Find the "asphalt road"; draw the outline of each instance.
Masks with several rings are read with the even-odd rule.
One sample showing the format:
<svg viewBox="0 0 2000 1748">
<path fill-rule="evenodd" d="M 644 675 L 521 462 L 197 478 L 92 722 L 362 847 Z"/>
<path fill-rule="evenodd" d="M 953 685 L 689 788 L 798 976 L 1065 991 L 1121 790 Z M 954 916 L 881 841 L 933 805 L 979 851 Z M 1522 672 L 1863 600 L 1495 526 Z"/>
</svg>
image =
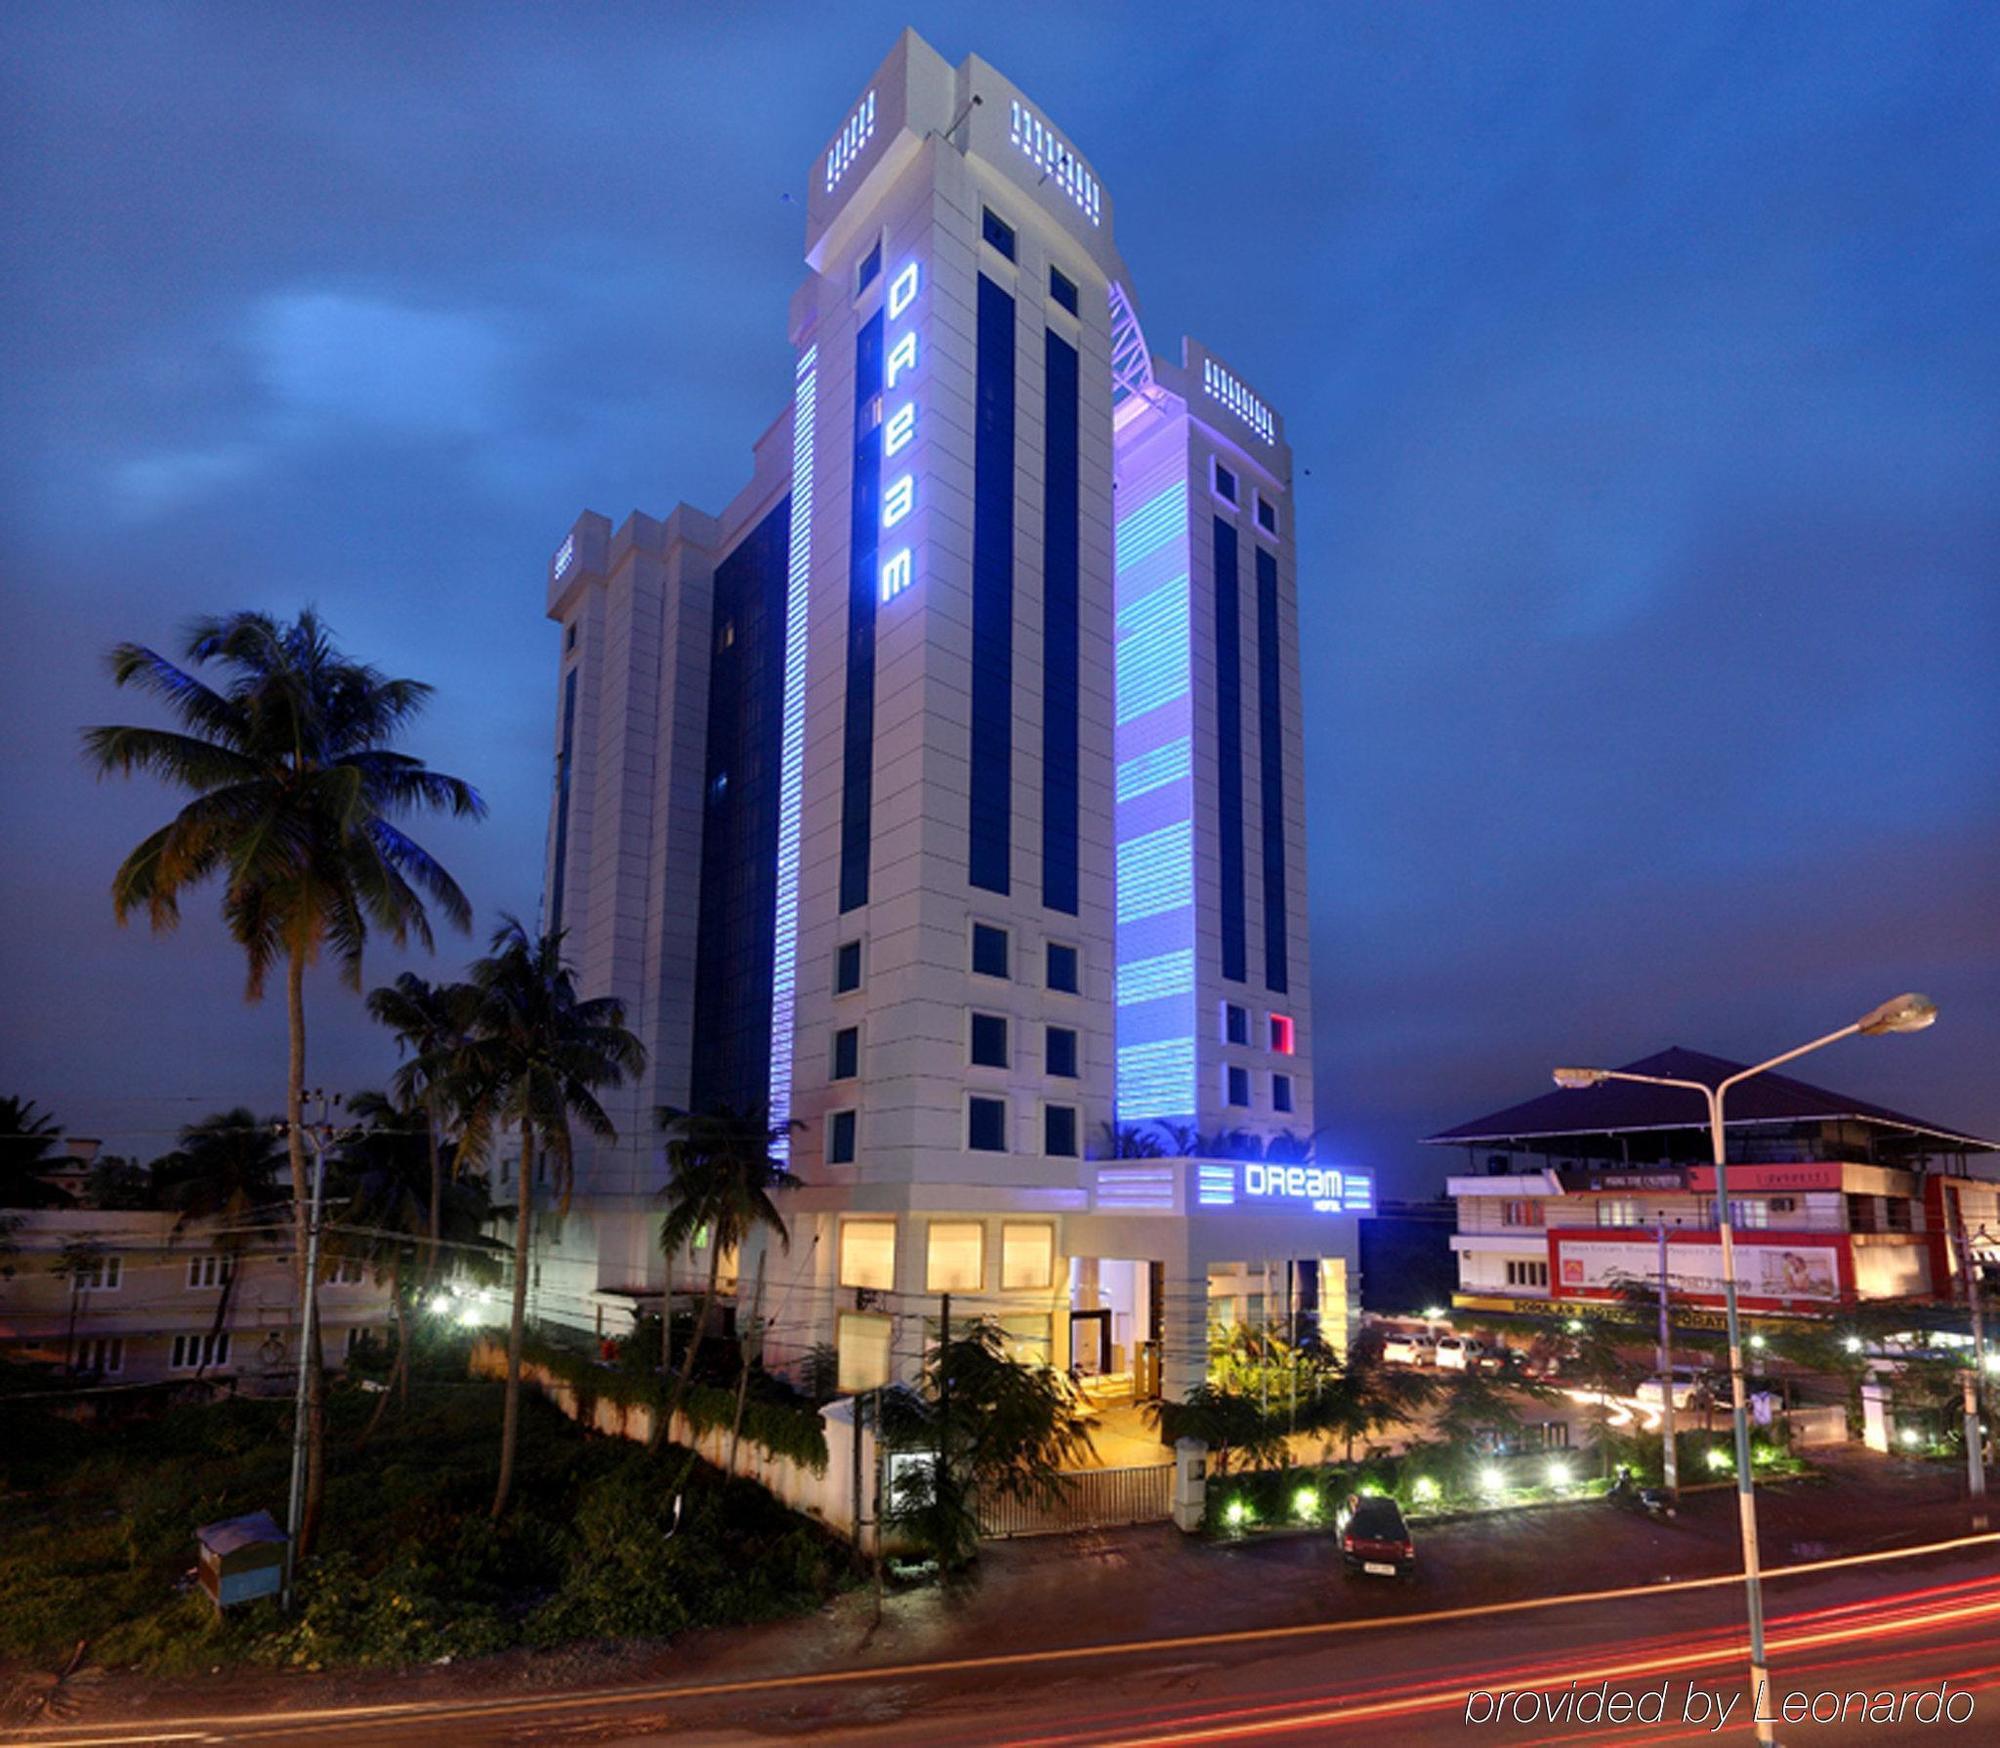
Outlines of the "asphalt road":
<svg viewBox="0 0 2000 1748">
<path fill-rule="evenodd" d="M 1584 1593 L 1580 1600 L 1463 1605 L 1424 1584 L 1341 1579 L 1320 1559 L 1320 1606 L 1290 1623 L 1017 1650 L 978 1648 L 873 1667 L 793 1667 L 730 1678 L 724 1665 L 677 1683 L 242 1712 L 47 1726 L 8 1739 L 94 1748 L 144 1743 L 338 1743 L 373 1748 L 419 1744 L 732 1744 L 783 1740 L 1036 1748 L 1236 1742 L 1668 1743 L 1752 1740 L 1742 1682 L 1741 1594 L 1735 1584 L 1702 1577 Z M 1915 1743 L 1954 1727 L 1907 1700 L 1894 1721 L 1865 1721 L 1871 1700 L 1947 1689 L 1960 1740 L 2000 1740 L 2000 1536 L 1924 1554 L 1807 1563 L 1775 1572 L 1770 1588 L 1774 1713 L 1781 1743 Z M 1784 1697 L 1792 1694 L 1846 1706 L 1846 1724 L 1783 1721 Z M 1621 1728 L 1598 1713 L 1618 1694 L 1636 1718 Z M 1393 1592 L 1393 1613 L 1368 1613 L 1382 1591 Z M 1568 1694 L 1571 1710 L 1552 1723 L 1545 1710 Z"/>
</svg>

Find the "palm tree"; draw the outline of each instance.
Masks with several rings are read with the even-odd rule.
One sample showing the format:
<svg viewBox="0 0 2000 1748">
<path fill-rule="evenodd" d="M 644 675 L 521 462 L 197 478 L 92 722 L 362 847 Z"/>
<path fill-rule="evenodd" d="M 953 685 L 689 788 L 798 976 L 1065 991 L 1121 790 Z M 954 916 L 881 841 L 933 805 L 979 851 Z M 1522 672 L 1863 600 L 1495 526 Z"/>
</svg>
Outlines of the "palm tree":
<svg viewBox="0 0 2000 1748">
<path fill-rule="evenodd" d="M 417 812 L 483 817 L 486 805 L 470 785 L 393 748 L 430 699 L 429 685 L 390 677 L 343 654 L 314 609 L 285 624 L 257 611 L 202 618 L 188 628 L 184 659 L 194 668 L 213 663 L 225 677 L 220 689 L 145 646 L 120 643 L 109 655 L 113 680 L 157 695 L 181 727 L 104 726 L 84 731 L 85 756 L 100 777 L 147 772 L 194 796 L 171 821 L 138 844 L 117 871 L 111 893 L 119 922 L 142 910 L 157 933 L 177 925 L 181 896 L 213 875 L 222 876 L 224 922 L 247 956 L 247 998 L 260 1000 L 273 965 L 284 966 L 289 1038 L 287 1097 L 297 1290 L 303 1327 L 310 1205 L 303 1135 L 306 1039 L 304 980 L 308 965 L 330 950 L 350 987 L 360 989 L 363 950 L 371 924 L 400 946 L 413 937 L 432 946 L 427 899 L 457 927 L 470 928 L 470 905 L 445 869 L 393 822 Z M 301 1552 L 314 1542 L 323 1485 L 324 1392 L 316 1341 L 300 1362 L 308 1368 L 309 1448 Z"/>
<path fill-rule="evenodd" d="M 11 1095 L 0 1099 L 0 1207 L 11 1209 L 42 1209 L 70 1206 L 74 1200 L 66 1192 L 38 1178 L 46 1158 L 62 1135 L 62 1129 L 47 1112 L 38 1111 L 34 1100 Z"/>
<path fill-rule="evenodd" d="M 470 986 L 460 983 L 436 985 L 410 971 L 401 973 L 393 983 L 371 991 L 366 999 L 370 1016 L 390 1029 L 408 1058 L 393 1081 L 394 1097 L 406 1108 L 423 1110 L 430 1175 L 428 1244 L 423 1283 L 427 1289 L 437 1277 L 441 1256 L 441 1222 L 445 1205 L 441 1138 L 446 1110 L 435 1080 L 423 1070 L 425 1062 L 446 1059 L 464 1040 L 474 994 Z"/>
<path fill-rule="evenodd" d="M 402 1109 L 379 1093 L 362 1092 L 348 1100 L 348 1108 L 364 1126 L 347 1134 L 338 1159 L 346 1208 L 335 1248 L 369 1262 L 378 1280 L 387 1279 L 398 1336 L 396 1360 L 375 1411 L 354 1448 L 361 1451 L 377 1430 L 393 1395 L 407 1405 L 412 1344 L 406 1283 L 411 1264 L 423 1257 L 426 1270 L 418 1292 L 427 1291 L 436 1276 L 436 1257 L 447 1236 L 455 1249 L 482 1255 L 496 1247 L 483 1234 L 491 1214 L 482 1179 L 454 1177 L 446 1184 L 427 1117 Z M 429 1202 L 434 1191 L 442 1205 Z"/>
<path fill-rule="evenodd" d="M 258 1119 L 249 1108 L 238 1107 L 211 1115 L 180 1130 L 178 1149 L 154 1162 L 152 1176 L 161 1205 L 177 1213 L 176 1233 L 196 1222 L 212 1222 L 212 1245 L 225 1259 L 214 1321 L 196 1373 L 205 1371 L 209 1352 L 224 1327 L 244 1256 L 252 1238 L 267 1234 L 285 1197 L 276 1179 L 284 1154 L 278 1138 L 283 1124 L 273 1119 Z"/>
<path fill-rule="evenodd" d="M 500 1131 L 516 1130 L 522 1143 L 500 1468 L 491 1518 L 502 1516 L 510 1491 L 518 1438 L 520 1377 L 531 1248 L 536 1150 L 552 1162 L 560 1211 L 567 1214 L 572 1188 L 571 1120 L 602 1139 L 616 1134 L 595 1090 L 617 1086 L 644 1068 L 645 1048 L 624 1026 L 624 1007 L 614 998 L 579 999 L 572 970 L 563 960 L 561 932 L 531 937 L 517 918 L 506 916 L 492 937 L 489 954 L 470 970 L 471 998 L 465 1042 L 422 1059 L 422 1076 L 461 1116 L 461 1156 L 484 1158 Z"/>
<path fill-rule="evenodd" d="M 668 1145 L 668 1209 L 661 1226 L 660 1244 L 667 1261 L 670 1302 L 672 1260 L 705 1233 L 709 1251 L 706 1287 L 693 1336 L 665 1412 L 655 1421 L 648 1447 L 657 1448 L 684 1401 L 717 1298 L 721 1257 L 761 1229 L 775 1233 L 782 1247 L 789 1248 L 789 1233 L 772 1196 L 802 1185 L 776 1156 L 776 1150 L 800 1124 L 790 1121 L 773 1124 L 766 1109 L 719 1106 L 700 1114 L 662 1108 L 660 1126 L 672 1137 Z"/>
</svg>

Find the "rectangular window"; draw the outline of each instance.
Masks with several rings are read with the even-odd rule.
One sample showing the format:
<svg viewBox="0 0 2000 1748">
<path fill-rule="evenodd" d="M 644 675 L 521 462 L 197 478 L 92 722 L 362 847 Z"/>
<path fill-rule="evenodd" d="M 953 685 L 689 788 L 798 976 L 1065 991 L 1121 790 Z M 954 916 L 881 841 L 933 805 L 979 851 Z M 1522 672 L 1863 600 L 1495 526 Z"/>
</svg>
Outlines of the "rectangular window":
<svg viewBox="0 0 2000 1748">
<path fill-rule="evenodd" d="M 1616 1198 L 1601 1198 L 1597 1204 L 1597 1224 L 1601 1227 L 1627 1227 L 1641 1225 L 1641 1209 L 1636 1201 Z"/>
<path fill-rule="evenodd" d="M 833 1035 L 830 1078 L 836 1080 L 852 1079 L 858 1077 L 859 1049 L 859 1034 L 857 1026 L 837 1029 Z"/>
<path fill-rule="evenodd" d="M 1212 464 L 1212 482 L 1214 494 L 1233 506 L 1239 503 L 1237 479 L 1233 471 L 1216 459 Z"/>
<path fill-rule="evenodd" d="M 1273 554 L 1259 546 L 1255 556 L 1258 652 L 1257 656 L 1264 931 L 1267 989 L 1278 994 L 1288 991 L 1288 945 L 1286 903 L 1285 795 L 1277 564 Z"/>
<path fill-rule="evenodd" d="M 1242 1006 L 1234 1003 L 1223 1003 L 1223 1038 L 1226 1043 L 1234 1045 L 1247 1045 L 1249 1035 L 1248 1010 Z"/>
<path fill-rule="evenodd" d="M 1294 1110 L 1292 1077 L 1288 1074 L 1274 1073 L 1272 1077 L 1272 1106 L 1274 1111 L 1282 1113 L 1290 1113 Z"/>
<path fill-rule="evenodd" d="M 1007 1108 L 1004 1099 L 974 1096 L 968 1100 L 968 1148 L 977 1151 L 1004 1152 L 1008 1150 L 1006 1136 Z"/>
<path fill-rule="evenodd" d="M 835 990 L 837 994 L 849 993 L 859 989 L 862 981 L 862 945 L 858 940 L 840 944 L 836 951 Z"/>
<path fill-rule="evenodd" d="M 926 1266 L 926 1292 L 980 1292 L 983 1288 L 984 1224 L 976 1221 L 933 1221 L 929 1224 Z"/>
<path fill-rule="evenodd" d="M 107 1376 L 123 1373 L 123 1337 L 99 1337 L 86 1340 L 80 1344 L 77 1370 Z"/>
<path fill-rule="evenodd" d="M 881 243 L 879 238 L 862 259 L 857 270 L 857 293 L 867 288 L 879 275 L 881 267 Z"/>
<path fill-rule="evenodd" d="M 230 1274 L 230 1259 L 224 1255 L 212 1254 L 189 1258 L 187 1286 L 191 1289 L 219 1288 L 228 1281 Z"/>
<path fill-rule="evenodd" d="M 1239 983 L 1247 979 L 1246 878 L 1243 783 L 1241 636 L 1237 530 L 1219 515 L 1213 522 L 1214 609 L 1215 615 L 1214 695 L 1216 712 L 1217 802 L 1217 859 L 1221 974 L 1225 979 Z"/>
<path fill-rule="evenodd" d="M 1074 1028 L 1051 1026 L 1046 1029 L 1045 1068 L 1048 1075 L 1071 1078 L 1078 1075 L 1078 1034 Z"/>
<path fill-rule="evenodd" d="M 1054 1227 L 1046 1222 L 1010 1222 L 1003 1223 L 1001 1288 L 1010 1291 L 1048 1290 L 1053 1284 L 1055 1250 Z"/>
<path fill-rule="evenodd" d="M 982 208 L 982 239 L 1009 261 L 1014 261 L 1016 254 L 1015 230 L 989 208 Z"/>
<path fill-rule="evenodd" d="M 1042 890 L 1047 909 L 1075 916 L 1079 908 L 1081 628 L 1080 597 L 1081 505 L 1080 482 L 1080 375 L 1078 350 L 1051 330 L 1045 340 L 1044 450 L 1046 467 L 1043 509 Z"/>
<path fill-rule="evenodd" d="M 1009 1066 L 1008 1022 L 1005 1016 L 975 1012 L 970 1019 L 970 1061 L 975 1066 L 1005 1069 Z"/>
<path fill-rule="evenodd" d="M 851 1164 L 856 1156 L 857 1113 L 852 1110 L 842 1110 L 831 1113 L 828 1122 L 827 1159 L 829 1164 Z"/>
<path fill-rule="evenodd" d="M 122 1279 L 122 1255 L 114 1254 L 90 1258 L 70 1275 L 72 1293 L 97 1291 L 108 1292 L 118 1290 Z"/>
<path fill-rule="evenodd" d="M 1078 1156 L 1078 1114 L 1075 1106 L 1051 1104 L 1045 1107 L 1045 1126 L 1044 1151 L 1049 1157 L 1073 1158 Z"/>
<path fill-rule="evenodd" d="M 1047 1313 L 1004 1314 L 999 1321 L 1005 1351 L 1016 1363 L 1037 1367 L 1050 1366 L 1052 1354 L 1051 1318 Z"/>
<path fill-rule="evenodd" d="M 174 1370 L 192 1370 L 204 1366 L 222 1366 L 228 1364 L 230 1347 L 230 1333 L 208 1335 L 194 1334 L 177 1335 L 173 1338 L 170 1365 Z"/>
<path fill-rule="evenodd" d="M 1003 928 L 975 922 L 972 927 L 972 970 L 976 974 L 1004 979 L 1010 977 L 1009 933 Z"/>
<path fill-rule="evenodd" d="M 1259 491 L 1255 495 L 1255 513 L 1258 526 L 1263 531 L 1275 535 L 1278 529 L 1276 506 Z"/>
<path fill-rule="evenodd" d="M 1016 478 L 1016 347 L 1014 299 L 982 273 L 977 292 L 972 547 L 972 659 L 968 767 L 979 776 L 968 792 L 968 881 L 973 888 L 1009 894 L 1011 865 L 1015 515 L 1018 501 Z"/>
<path fill-rule="evenodd" d="M 1049 941 L 1046 950 L 1046 984 L 1050 990 L 1064 993 L 1079 994 L 1079 956 L 1076 947 Z"/>
<path fill-rule="evenodd" d="M 1049 269 L 1049 289 L 1052 300 L 1073 315 L 1078 315 L 1080 310 L 1079 292 L 1076 283 L 1060 269 L 1052 265 Z"/>
<path fill-rule="evenodd" d="M 893 1219 L 849 1219 L 840 1223 L 838 1284 L 842 1287 L 885 1291 L 894 1290 L 897 1224 Z"/>
<path fill-rule="evenodd" d="M 1513 1227 L 1541 1227 L 1544 1223 L 1542 1203 L 1536 1200 L 1525 1199 L 1503 1200 L 1501 1207 L 1503 1225 Z"/>
<path fill-rule="evenodd" d="M 1509 1260 L 1506 1264 L 1506 1281 L 1509 1286 L 1541 1288 L 1546 1288 L 1548 1284 L 1547 1261 Z"/>
<path fill-rule="evenodd" d="M 1242 1067 L 1231 1065 L 1226 1068 L 1226 1101 L 1230 1106 L 1247 1107 L 1251 1104 L 1249 1071 Z"/>
<path fill-rule="evenodd" d="M 345 1357 L 352 1358 L 358 1350 L 370 1344 L 372 1338 L 369 1330 L 360 1326 L 352 1326 L 345 1331 L 343 1349 Z"/>
<path fill-rule="evenodd" d="M 1274 1053 L 1289 1056 L 1295 1053 L 1295 1033 L 1292 1018 L 1286 1015 L 1274 1013 L 1269 1016 L 1269 1048 Z"/>
<path fill-rule="evenodd" d="M 878 309 L 858 331 L 855 344 L 855 416 L 852 443 L 853 470 L 850 491 L 849 561 L 840 840 L 839 909 L 844 914 L 866 903 L 869 890 L 874 746 L 876 642 L 884 440 L 879 409 L 884 373 L 884 312 Z"/>
</svg>

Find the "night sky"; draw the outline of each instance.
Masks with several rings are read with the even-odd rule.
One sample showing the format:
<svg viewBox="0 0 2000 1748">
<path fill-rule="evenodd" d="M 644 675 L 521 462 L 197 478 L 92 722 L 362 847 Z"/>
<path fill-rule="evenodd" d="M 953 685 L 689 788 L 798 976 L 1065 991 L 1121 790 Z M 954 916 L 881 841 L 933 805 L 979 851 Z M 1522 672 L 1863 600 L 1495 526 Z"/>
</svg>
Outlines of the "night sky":
<svg viewBox="0 0 2000 1748">
<path fill-rule="evenodd" d="M 107 887 L 116 863 L 174 804 L 149 780 L 93 784 L 76 754 L 80 724 L 154 717 L 104 678 L 102 650 L 121 637 L 170 646 L 191 613 L 318 603 L 353 652 L 440 688 L 413 749 L 484 788 L 490 822 L 424 828 L 481 913 L 536 912 L 551 769 L 557 633 L 542 617 L 544 564 L 578 510 L 719 508 L 747 478 L 750 442 L 785 406 L 807 172 L 904 22 L 953 59 L 977 51 L 1026 88 L 1103 176 L 1155 350 L 1197 333 L 1283 411 L 1297 462 L 1321 1125 L 1327 1154 L 1414 1189 L 1449 1163 L 1415 1138 L 1541 1091 L 1555 1061 L 1628 1059 L 1675 1043 L 1743 1059 L 1789 1047 L 1908 987 L 1942 1004 L 1929 1034 L 1839 1046 L 1807 1076 L 1934 1119 L 2000 1136 L 2000 169 L 2000 13 L 1983 7 L 1708 5 L 1662 5 L 452 7 L 441 5 L 7 7 L 0 17 L 0 289 L 6 788 L 0 1084 L 143 1156 L 208 1109 L 282 1098 L 283 1007 L 249 1008 L 210 892 L 173 939 L 113 926 Z M 313 1082 L 380 1085 L 393 1051 L 325 974 L 311 991 Z"/>
</svg>

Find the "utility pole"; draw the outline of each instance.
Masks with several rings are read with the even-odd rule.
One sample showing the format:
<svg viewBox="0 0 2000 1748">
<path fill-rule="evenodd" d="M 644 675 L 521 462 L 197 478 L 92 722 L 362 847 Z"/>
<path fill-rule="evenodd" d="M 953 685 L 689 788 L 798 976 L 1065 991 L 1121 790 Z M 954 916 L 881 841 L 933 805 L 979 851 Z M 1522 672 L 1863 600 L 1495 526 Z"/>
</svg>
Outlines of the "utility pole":
<svg viewBox="0 0 2000 1748">
<path fill-rule="evenodd" d="M 1669 1302 L 1670 1287 L 1668 1231 L 1663 1221 L 1658 1230 L 1659 1267 L 1658 1341 L 1662 1394 L 1663 1480 L 1669 1516 L 1676 1512 L 1678 1499 L 1677 1434 Z"/>
<path fill-rule="evenodd" d="M 1974 1256 L 1965 1223 L 1962 1186 L 1952 1187 L 1954 1248 L 1964 1285 L 1973 1344 L 1973 1365 L 1963 1378 L 1964 1431 L 1973 1527 L 1981 1532 L 1987 1528 L 1983 1419 L 1986 1358 L 1982 1308 Z"/>
<path fill-rule="evenodd" d="M 320 1100 L 320 1121 L 304 1126 L 304 1138 L 312 1142 L 314 1153 L 314 1175 L 308 1227 L 307 1251 L 299 1344 L 283 1591 L 283 1612 L 289 1614 L 293 1604 L 298 1541 L 302 1526 L 308 1445 L 308 1369 L 312 1358 L 316 1333 L 317 1275 L 324 1197 L 324 1150 L 330 1130 L 328 1096 L 320 1089 L 309 1095 Z M 330 1101 L 338 1106 L 338 1093 Z"/>
</svg>

